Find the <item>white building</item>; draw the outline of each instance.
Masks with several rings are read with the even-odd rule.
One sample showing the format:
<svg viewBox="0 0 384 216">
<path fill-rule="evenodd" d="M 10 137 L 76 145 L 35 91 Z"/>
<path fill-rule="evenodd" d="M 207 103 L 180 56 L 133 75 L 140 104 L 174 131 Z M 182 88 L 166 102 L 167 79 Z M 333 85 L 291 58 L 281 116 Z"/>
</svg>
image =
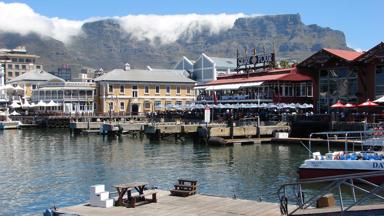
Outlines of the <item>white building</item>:
<svg viewBox="0 0 384 216">
<path fill-rule="evenodd" d="M 190 72 L 192 76 L 190 76 L 200 84 L 214 80 L 217 80 L 217 77 L 220 76 L 229 74 L 235 72 L 236 66 L 236 59 L 232 58 L 210 57 L 203 53 L 202 53 L 200 57 L 194 62 L 188 59 L 187 57 L 183 56 L 181 60 L 176 64 L 175 69 L 180 70 L 185 70 Z"/>
</svg>

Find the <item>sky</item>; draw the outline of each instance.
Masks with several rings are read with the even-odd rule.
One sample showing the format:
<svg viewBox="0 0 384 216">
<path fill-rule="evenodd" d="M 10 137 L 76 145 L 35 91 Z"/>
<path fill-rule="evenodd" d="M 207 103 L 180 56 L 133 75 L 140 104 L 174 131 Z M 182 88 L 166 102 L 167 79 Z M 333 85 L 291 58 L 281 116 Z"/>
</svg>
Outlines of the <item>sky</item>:
<svg viewBox="0 0 384 216">
<path fill-rule="evenodd" d="M 384 5 L 384 0 L 367 0 L 363 1 L 353 0 L 320 0 L 316 1 L 304 0 L 197 0 L 190 1 L 174 0 L 110 0 L 106 1 L 98 0 L 24 0 L 16 1 L 0 0 L 0 27 L 13 29 L 15 24 L 11 22 L 7 23 L 8 19 L 20 11 L 20 21 L 15 23 L 24 27 L 29 20 L 37 20 L 32 26 L 36 25 L 57 39 L 66 40 L 68 36 L 76 34 L 79 28 L 84 21 L 102 17 L 121 17 L 124 22 L 131 16 L 135 17 L 134 21 L 126 22 L 126 27 L 131 31 L 137 31 L 149 38 L 156 34 L 166 31 L 176 31 L 176 37 L 179 33 L 178 29 L 186 30 L 189 26 L 179 23 L 186 20 L 190 22 L 203 19 L 213 27 L 222 28 L 229 28 L 231 24 L 237 17 L 255 15 L 300 14 L 304 24 L 317 24 L 323 27 L 327 27 L 345 32 L 348 47 L 358 50 L 367 50 L 384 40 L 384 15 L 383 11 Z M 23 3 L 33 11 L 26 12 L 16 7 L 1 9 L 2 6 L 10 6 L 10 3 Z M 159 20 L 159 17 L 166 17 L 164 23 L 157 25 L 152 25 L 145 20 L 154 21 Z M 155 28 L 155 33 L 148 33 L 148 29 L 138 29 L 137 23 L 146 24 L 146 28 Z M 166 41 L 173 41 L 175 36 L 169 34 L 164 36 Z M 24 14 L 31 13 L 31 19 Z M 21 19 L 26 19 L 25 23 Z M 208 21 L 210 19 L 215 21 Z"/>
</svg>

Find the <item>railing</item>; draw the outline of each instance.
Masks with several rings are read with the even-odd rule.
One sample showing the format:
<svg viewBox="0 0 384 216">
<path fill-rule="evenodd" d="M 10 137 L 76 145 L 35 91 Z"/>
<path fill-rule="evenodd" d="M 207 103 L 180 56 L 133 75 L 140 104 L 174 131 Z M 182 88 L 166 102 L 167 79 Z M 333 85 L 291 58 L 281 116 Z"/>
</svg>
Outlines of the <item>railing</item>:
<svg viewBox="0 0 384 216">
<path fill-rule="evenodd" d="M 343 175 L 328 177 L 315 178 L 297 182 L 284 184 L 279 188 L 277 193 L 280 203 L 280 210 L 282 215 L 292 215 L 301 209 L 306 209 L 313 206 L 318 199 L 331 192 L 336 192 L 340 206 L 341 215 L 345 212 L 349 211 L 353 207 L 364 203 L 365 202 L 369 201 L 372 205 L 374 201 L 378 202 L 377 199 L 384 202 L 384 197 L 380 193 L 384 192 L 383 184 L 378 185 L 372 182 L 370 179 L 375 178 L 384 178 L 384 171 L 373 172 Z M 303 186 L 319 184 L 320 182 L 326 185 L 319 189 L 317 194 L 307 197 L 304 192 Z M 352 200 L 348 200 L 344 199 L 346 194 L 353 194 L 352 195 Z M 295 208 L 291 211 L 289 211 L 288 206 L 290 204 L 294 204 Z M 361 192 L 363 196 L 356 196 L 356 191 Z M 345 190 L 345 187 L 349 188 L 349 193 Z"/>
</svg>

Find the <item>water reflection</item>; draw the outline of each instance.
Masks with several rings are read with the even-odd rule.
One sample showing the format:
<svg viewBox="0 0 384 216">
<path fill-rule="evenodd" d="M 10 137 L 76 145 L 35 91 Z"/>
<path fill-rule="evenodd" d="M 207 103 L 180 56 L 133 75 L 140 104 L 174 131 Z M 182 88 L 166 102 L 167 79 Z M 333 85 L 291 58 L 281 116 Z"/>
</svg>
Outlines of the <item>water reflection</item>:
<svg viewBox="0 0 384 216">
<path fill-rule="evenodd" d="M 296 169 L 307 156 L 305 149 L 299 146 L 263 145 L 257 145 L 226 147 L 211 147 L 203 145 L 194 145 L 191 140 L 175 143 L 172 139 L 152 144 L 148 139 L 134 138 L 124 136 L 117 138 L 109 138 L 96 135 L 86 136 L 72 136 L 65 130 L 16 130 L 0 133 L 0 183 L 0 215 L 8 215 L 34 213 L 40 214 L 44 209 L 53 205 L 64 206 L 87 202 L 89 185 L 100 183 L 106 184 L 108 190 L 115 190 L 109 186 L 114 184 L 133 181 L 147 181 L 152 185 L 165 190 L 171 189 L 176 179 L 180 177 L 197 179 L 199 183 L 199 193 L 226 196 L 257 200 L 260 196 L 265 200 L 276 202 L 276 197 L 275 193 L 280 184 L 296 179 Z"/>
</svg>

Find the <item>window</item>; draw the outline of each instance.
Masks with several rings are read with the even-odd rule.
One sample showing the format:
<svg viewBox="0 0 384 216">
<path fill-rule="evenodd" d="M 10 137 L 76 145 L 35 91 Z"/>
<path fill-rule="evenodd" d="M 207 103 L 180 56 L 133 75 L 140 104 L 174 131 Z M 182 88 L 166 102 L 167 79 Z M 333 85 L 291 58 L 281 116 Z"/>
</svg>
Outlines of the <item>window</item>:
<svg viewBox="0 0 384 216">
<path fill-rule="evenodd" d="M 375 94 L 378 99 L 380 96 L 384 96 L 384 66 L 380 66 L 376 68 L 376 75 L 375 79 L 376 81 L 376 85 Z"/>
<path fill-rule="evenodd" d="M 15 69 L 20 69 L 20 66 L 19 65 L 15 65 Z"/>
<path fill-rule="evenodd" d="M 42 66 L 38 65 L 37 64 L 36 69 L 41 69 L 41 67 Z"/>
<path fill-rule="evenodd" d="M 23 58 L 19 58 L 19 62 L 24 62 L 26 60 Z"/>
<path fill-rule="evenodd" d="M 144 92 L 145 94 L 149 94 L 149 87 L 148 86 L 144 86 Z"/>
<path fill-rule="evenodd" d="M 37 85 L 33 84 L 32 87 L 32 89 L 36 89 L 37 87 Z"/>
<path fill-rule="evenodd" d="M 125 103 L 124 102 L 120 102 L 120 111 L 125 111 Z"/>
<path fill-rule="evenodd" d="M 113 104 L 113 102 L 109 102 L 109 111 L 112 111 L 114 109 Z"/>
<path fill-rule="evenodd" d="M 12 64 L 8 64 L 8 69 L 12 69 L 13 67 L 13 65 Z"/>
<path fill-rule="evenodd" d="M 17 62 L 17 58 L 12 58 L 12 62 Z"/>
<path fill-rule="evenodd" d="M 154 102 L 155 106 L 155 109 L 160 109 L 161 107 L 161 101 L 156 101 Z"/>
<path fill-rule="evenodd" d="M 180 94 L 180 86 L 177 86 L 176 89 L 176 94 Z"/>
<path fill-rule="evenodd" d="M 8 72 L 8 78 L 9 78 L 13 76 L 12 72 Z"/>
<path fill-rule="evenodd" d="M 145 101 L 144 104 L 144 109 L 148 110 L 149 108 L 150 110 L 150 102 L 149 101 Z"/>
<path fill-rule="evenodd" d="M 311 83 L 308 83 L 307 86 L 307 95 L 308 97 L 312 97 L 313 96 L 312 93 L 312 87 Z"/>
<path fill-rule="evenodd" d="M 176 101 L 176 105 L 181 106 L 182 105 L 182 101 Z"/>
<path fill-rule="evenodd" d="M 155 88 L 156 92 L 156 94 L 160 94 L 160 86 L 156 86 Z"/>
<path fill-rule="evenodd" d="M 187 94 L 190 94 L 191 92 L 191 88 L 189 87 L 186 88 Z"/>
<path fill-rule="evenodd" d="M 132 97 L 137 98 L 138 97 L 137 86 L 132 86 Z"/>
<path fill-rule="evenodd" d="M 32 60 L 28 58 L 26 60 L 27 64 L 28 63 L 32 62 Z"/>
<path fill-rule="evenodd" d="M 170 86 L 166 86 L 166 94 L 170 94 Z"/>
<path fill-rule="evenodd" d="M 22 69 L 25 70 L 26 70 L 26 65 L 22 65 Z"/>
<path fill-rule="evenodd" d="M 124 85 L 120 85 L 120 93 L 124 93 L 125 91 Z"/>
<path fill-rule="evenodd" d="M 15 73 L 15 77 L 18 77 L 20 74 L 17 70 Z"/>
<path fill-rule="evenodd" d="M 108 92 L 111 93 L 113 92 L 113 85 L 109 84 L 108 85 Z"/>
</svg>

